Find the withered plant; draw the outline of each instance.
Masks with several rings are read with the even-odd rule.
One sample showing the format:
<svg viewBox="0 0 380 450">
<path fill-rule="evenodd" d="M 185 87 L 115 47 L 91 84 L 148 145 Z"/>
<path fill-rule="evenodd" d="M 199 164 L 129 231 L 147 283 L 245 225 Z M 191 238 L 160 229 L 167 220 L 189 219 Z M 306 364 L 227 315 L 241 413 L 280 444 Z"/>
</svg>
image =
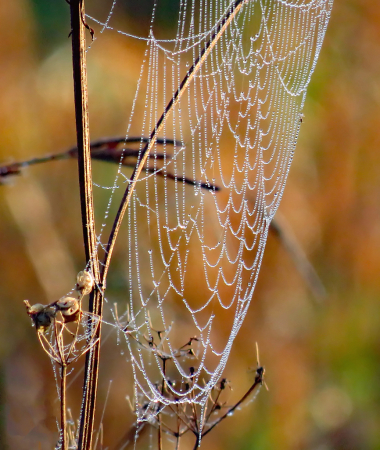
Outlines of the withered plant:
<svg viewBox="0 0 380 450">
<path fill-rule="evenodd" d="M 167 120 L 205 64 L 210 54 L 237 16 L 242 7 L 248 4 L 250 0 L 235 0 L 214 25 L 210 34 L 184 76 L 148 136 L 107 138 L 91 142 L 89 129 L 86 54 L 86 32 L 93 38 L 94 32 L 86 22 L 85 0 L 66 0 L 70 7 L 73 70 L 77 144 L 72 148 L 60 153 L 0 167 L 0 182 L 9 176 L 19 174 L 23 167 L 68 158 L 78 159 L 81 212 L 85 267 L 77 276 L 75 292 L 45 305 L 25 303 L 27 312 L 33 323 L 41 346 L 52 362 L 59 387 L 60 415 L 60 432 L 56 449 L 67 450 L 71 449 L 86 450 L 102 448 L 102 423 L 96 431 L 95 419 L 102 338 L 102 329 L 105 322 L 103 309 L 110 265 L 120 228 L 141 174 L 155 175 L 196 187 L 214 194 L 224 188 L 216 182 L 200 180 L 160 169 L 170 154 L 155 152 L 153 164 L 149 157 L 153 149 L 163 145 L 182 146 L 181 142 L 166 134 Z M 148 388 L 157 394 L 151 402 L 136 389 L 130 406 L 138 418 L 120 439 L 116 439 L 114 450 L 135 448 L 137 436 L 149 429 L 157 433 L 157 449 L 162 450 L 168 437 L 173 443 L 176 450 L 180 447 L 181 438 L 186 435 L 194 435 L 193 449 L 199 448 L 202 439 L 228 418 L 264 384 L 264 368 L 260 365 L 257 348 L 257 367 L 253 372 L 251 385 L 237 402 L 229 403 L 229 393 L 232 383 L 222 376 L 215 379 L 200 365 L 196 347 L 200 340 L 198 336 L 184 336 L 184 344 L 174 347 L 169 341 L 170 327 L 160 330 L 155 328 L 147 312 L 145 317 L 150 331 L 146 333 L 143 325 L 137 325 L 128 312 L 119 318 L 116 304 L 113 311 L 116 330 L 127 342 L 148 354 L 158 362 L 160 380 Z M 106 245 L 100 246 L 96 235 L 91 162 L 92 158 L 133 168 L 118 208 Z M 323 297 L 324 293 L 321 283 L 297 244 L 280 221 L 273 222 L 273 216 L 263 218 L 263 234 L 265 238 L 272 220 L 272 229 L 291 253 L 297 266 L 317 298 Z M 74 421 L 67 405 L 67 378 L 73 366 L 83 364 L 83 397 L 79 421 Z M 201 382 L 210 386 L 206 400 L 201 403 L 196 396 Z M 189 371 L 179 376 L 171 376 L 177 363 L 185 360 Z M 297 112 L 293 130 L 295 136 L 303 119 Z M 239 320 L 243 320 L 247 309 L 238 310 Z M 133 143 L 143 144 L 140 151 L 130 147 Z M 251 267 L 260 266 L 261 260 Z M 277 70 L 277 60 L 273 65 Z"/>
</svg>

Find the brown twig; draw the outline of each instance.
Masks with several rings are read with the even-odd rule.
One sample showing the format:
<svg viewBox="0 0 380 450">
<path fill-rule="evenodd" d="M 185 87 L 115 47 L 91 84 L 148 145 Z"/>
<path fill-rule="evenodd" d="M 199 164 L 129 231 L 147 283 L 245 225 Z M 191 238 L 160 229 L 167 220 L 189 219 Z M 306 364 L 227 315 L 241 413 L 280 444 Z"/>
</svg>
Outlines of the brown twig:
<svg viewBox="0 0 380 450">
<path fill-rule="evenodd" d="M 141 151 L 125 147 L 119 148 L 120 144 L 148 142 L 148 137 L 132 137 L 128 138 L 122 137 L 114 137 L 110 138 L 103 138 L 90 143 L 91 158 L 100 161 L 121 164 L 126 167 L 135 168 L 139 163 Z M 4 165 L 0 167 L 0 182 L 7 177 L 21 174 L 22 169 L 29 166 L 48 162 L 61 160 L 78 157 L 78 147 L 72 147 L 66 151 L 34 158 L 27 160 Z M 201 188 L 216 191 L 220 191 L 219 187 L 208 182 L 202 182 L 188 178 L 184 176 L 175 175 L 166 171 L 162 171 L 162 168 L 151 168 L 148 164 L 145 168 L 146 172 L 187 184 L 200 186 Z M 157 144 L 182 145 L 181 143 L 171 139 L 157 138 Z M 171 154 L 157 153 L 154 157 L 157 160 L 171 159 Z"/>
<path fill-rule="evenodd" d="M 222 422 L 222 421 L 233 413 L 249 396 L 257 387 L 262 385 L 264 381 L 264 368 L 261 366 L 256 369 L 256 373 L 254 382 L 248 390 L 237 403 L 230 408 L 228 410 L 223 416 L 219 417 L 217 421 L 204 432 L 203 431 L 202 437 L 206 436 L 209 432 Z M 197 435 L 197 440 L 195 445 L 194 450 L 199 447 L 199 435 Z"/>
<path fill-rule="evenodd" d="M 211 400 L 213 404 L 208 413 L 205 420 L 205 424 L 209 422 L 211 415 L 217 410 L 215 409 L 220 409 L 219 400 L 220 397 L 222 392 L 225 388 L 227 381 L 224 377 L 220 382 L 218 391 L 215 399 L 212 399 L 211 394 L 210 395 L 210 400 Z"/>
<path fill-rule="evenodd" d="M 67 364 L 63 361 L 61 365 L 61 383 L 60 392 L 61 400 L 60 398 L 61 408 L 61 450 L 67 450 L 68 446 L 67 437 L 67 417 L 66 410 L 67 412 L 66 399 L 67 377 Z"/>
<path fill-rule="evenodd" d="M 90 150 L 92 159 L 111 162 L 120 163 L 127 166 L 135 167 L 137 158 L 140 152 L 136 150 L 123 147 L 119 150 L 120 144 L 130 144 L 143 142 L 147 142 L 147 137 L 132 137 L 128 138 L 122 137 L 112 137 L 108 138 L 102 138 L 90 143 Z M 73 158 L 78 159 L 78 147 L 76 146 L 62 152 L 42 156 L 0 166 L 0 179 L 6 177 L 20 174 L 22 169 L 29 166 L 48 162 Z M 158 144 L 182 144 L 169 139 L 161 139 L 156 140 Z M 164 154 L 157 154 L 155 159 L 163 159 Z M 134 158 L 134 162 L 127 163 L 130 157 Z M 170 159 L 170 154 L 165 156 Z"/>
<path fill-rule="evenodd" d="M 180 417 L 177 414 L 177 419 L 176 426 L 177 424 L 176 439 L 176 443 L 175 450 L 179 450 L 180 439 L 181 421 Z M 177 406 L 177 412 L 178 410 L 178 404 Z"/>
<path fill-rule="evenodd" d="M 82 224 L 85 250 L 86 254 L 86 262 L 91 262 L 93 274 L 97 281 L 95 274 L 98 273 L 97 255 L 94 212 L 93 202 L 91 160 L 89 129 L 88 106 L 86 57 L 85 27 L 82 17 L 84 17 L 84 0 L 71 0 L 70 4 L 72 35 L 73 72 L 74 86 L 74 93 L 76 120 L 77 144 L 79 179 L 82 216 Z"/>
</svg>

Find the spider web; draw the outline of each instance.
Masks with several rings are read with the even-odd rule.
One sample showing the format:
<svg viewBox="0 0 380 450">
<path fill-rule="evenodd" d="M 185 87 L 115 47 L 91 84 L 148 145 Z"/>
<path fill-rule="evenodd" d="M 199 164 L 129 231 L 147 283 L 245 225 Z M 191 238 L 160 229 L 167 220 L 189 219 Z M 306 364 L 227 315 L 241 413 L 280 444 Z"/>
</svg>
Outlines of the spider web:
<svg viewBox="0 0 380 450">
<path fill-rule="evenodd" d="M 306 90 L 317 61 L 332 7 L 332 0 L 254 0 L 238 2 L 223 0 L 173 0 L 172 8 L 177 15 L 177 29 L 164 31 L 156 25 L 156 18 L 161 12 L 161 1 L 154 2 L 149 30 L 138 37 L 114 25 L 116 1 L 112 5 L 108 17 L 103 22 L 88 15 L 88 21 L 102 33 L 118 33 L 131 45 L 137 40 L 145 41 L 145 51 L 125 136 L 148 137 L 189 69 L 215 34 L 218 24 L 242 2 L 241 7 L 219 38 L 166 119 L 159 135 L 164 139 L 164 145 L 155 143 L 146 166 L 137 182 L 128 208 L 120 238 L 128 242 L 126 278 L 129 286 L 127 311 L 119 315 L 113 310 L 114 325 L 127 343 L 135 382 L 135 397 L 138 420 L 148 420 L 166 405 L 190 402 L 204 406 L 210 392 L 222 375 L 234 340 L 241 326 L 252 298 L 263 256 L 269 225 L 281 201 L 301 123 Z M 119 186 L 124 188 L 130 176 L 120 164 L 105 214 L 107 218 Z M 99 246 L 106 245 L 104 229 L 99 232 Z M 143 150 L 145 144 L 141 138 L 139 149 Z"/>
</svg>

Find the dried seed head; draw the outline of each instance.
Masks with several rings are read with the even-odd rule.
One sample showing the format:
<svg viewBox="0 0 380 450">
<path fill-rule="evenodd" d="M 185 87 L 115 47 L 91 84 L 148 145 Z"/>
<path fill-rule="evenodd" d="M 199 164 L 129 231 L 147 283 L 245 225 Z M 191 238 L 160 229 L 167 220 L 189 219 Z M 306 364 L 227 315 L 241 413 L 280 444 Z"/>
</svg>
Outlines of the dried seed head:
<svg viewBox="0 0 380 450">
<path fill-rule="evenodd" d="M 94 280 L 90 272 L 86 271 L 80 271 L 77 276 L 77 279 L 76 288 L 82 295 L 86 295 L 90 293 L 93 289 L 94 285 Z"/>
<path fill-rule="evenodd" d="M 65 322 L 72 322 L 78 320 L 80 313 L 80 305 L 78 300 L 72 297 L 64 297 L 56 302 L 55 305 L 57 311 L 60 311 Z"/>
<path fill-rule="evenodd" d="M 46 306 L 41 304 L 36 304 L 31 306 L 28 300 L 24 300 L 25 306 L 26 304 L 27 313 L 32 320 L 35 327 L 37 331 L 43 333 L 47 331 L 51 324 L 54 317 L 55 319 L 56 309 L 50 306 L 51 305 Z"/>
</svg>

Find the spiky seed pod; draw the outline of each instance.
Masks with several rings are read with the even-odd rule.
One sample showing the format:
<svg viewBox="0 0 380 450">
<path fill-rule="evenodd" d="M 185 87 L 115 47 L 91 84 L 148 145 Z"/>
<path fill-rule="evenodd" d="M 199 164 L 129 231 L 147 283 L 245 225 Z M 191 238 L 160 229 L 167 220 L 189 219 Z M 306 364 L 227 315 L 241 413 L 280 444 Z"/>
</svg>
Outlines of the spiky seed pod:
<svg viewBox="0 0 380 450">
<path fill-rule="evenodd" d="M 32 320 L 37 332 L 44 333 L 48 330 L 56 314 L 56 309 L 50 306 L 51 305 L 46 306 L 41 304 L 36 304 L 31 306 L 28 300 L 24 300 L 24 304 L 26 305 L 27 313 Z"/>
<path fill-rule="evenodd" d="M 76 290 L 78 290 L 82 295 L 86 295 L 90 293 L 93 289 L 94 285 L 94 281 L 93 277 L 90 272 L 86 271 L 80 271 L 77 276 Z"/>
<path fill-rule="evenodd" d="M 64 322 L 72 322 L 78 320 L 80 313 L 80 306 L 79 302 L 76 298 L 70 297 L 64 297 L 55 303 L 56 310 L 61 312 Z"/>
</svg>

